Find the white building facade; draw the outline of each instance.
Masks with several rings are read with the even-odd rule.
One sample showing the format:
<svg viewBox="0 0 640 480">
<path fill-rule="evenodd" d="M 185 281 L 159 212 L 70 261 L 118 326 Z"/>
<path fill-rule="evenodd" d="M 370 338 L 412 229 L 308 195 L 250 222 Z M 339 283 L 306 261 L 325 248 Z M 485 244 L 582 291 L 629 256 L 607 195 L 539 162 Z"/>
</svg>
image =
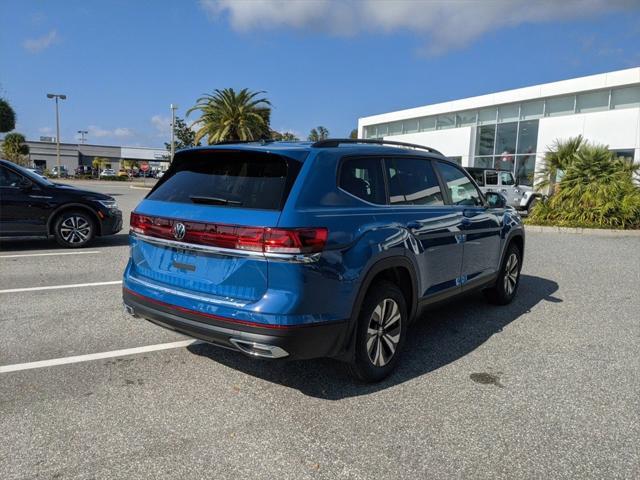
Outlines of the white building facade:
<svg viewBox="0 0 640 480">
<path fill-rule="evenodd" d="M 618 155 L 640 163 L 640 67 L 495 93 L 361 118 L 358 122 L 358 138 L 393 140 L 431 146 L 466 167 L 486 167 L 512 170 L 522 184 L 532 184 L 535 171 L 541 167 L 545 154 L 556 140 L 562 140 L 581 135 L 588 141 L 606 145 Z"/>
</svg>

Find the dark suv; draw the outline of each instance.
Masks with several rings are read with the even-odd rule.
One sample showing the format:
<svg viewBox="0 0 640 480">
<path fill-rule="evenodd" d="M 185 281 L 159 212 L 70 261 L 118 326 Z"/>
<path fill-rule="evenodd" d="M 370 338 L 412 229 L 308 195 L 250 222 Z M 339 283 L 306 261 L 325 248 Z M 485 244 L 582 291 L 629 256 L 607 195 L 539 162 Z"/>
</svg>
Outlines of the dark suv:
<svg viewBox="0 0 640 480">
<path fill-rule="evenodd" d="M 520 218 L 499 193 L 483 194 L 465 171 L 433 149 L 406 144 L 368 140 L 327 140 L 314 143 L 251 143 L 203 147 L 179 151 L 167 172 L 131 215 L 131 256 L 124 275 L 123 292 L 126 311 L 162 326 L 257 357 L 303 359 L 326 356 L 348 361 L 354 373 L 365 381 L 377 381 L 388 375 L 396 365 L 410 324 L 427 305 L 476 289 L 484 290 L 489 301 L 507 305 L 516 295 L 524 250 L 524 230 Z"/>
<path fill-rule="evenodd" d="M 113 197 L 99 193 L 79 189 L 72 186 L 53 182 L 13 163 L 0 159 L 0 239 L 46 238 L 54 236 L 60 245 L 74 248 L 86 246 L 95 236 L 115 234 L 122 229 L 122 215 Z"/>
</svg>

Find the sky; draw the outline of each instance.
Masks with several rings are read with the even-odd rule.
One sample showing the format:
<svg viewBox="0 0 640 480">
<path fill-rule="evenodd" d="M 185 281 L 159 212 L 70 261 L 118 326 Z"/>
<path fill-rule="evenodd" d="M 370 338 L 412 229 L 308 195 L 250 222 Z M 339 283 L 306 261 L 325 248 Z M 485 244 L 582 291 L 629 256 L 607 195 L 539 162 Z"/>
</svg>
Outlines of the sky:
<svg viewBox="0 0 640 480">
<path fill-rule="evenodd" d="M 61 141 L 76 142 L 79 130 L 88 130 L 88 143 L 116 145 L 162 147 L 170 132 L 170 103 L 177 104 L 181 118 L 202 94 L 228 87 L 262 90 L 273 105 L 271 127 L 279 131 L 291 131 L 304 140 L 312 127 L 325 126 L 333 137 L 349 136 L 359 117 L 574 77 L 640 66 L 640 0 L 442 0 L 148 0 L 75 1 L 0 0 L 0 95 L 10 102 L 17 114 L 17 130 L 32 139 L 55 134 L 54 102 L 46 98 L 46 93 L 63 93 L 69 97 L 60 104 Z M 188 123 L 198 118 L 195 112 L 187 118 Z"/>
</svg>

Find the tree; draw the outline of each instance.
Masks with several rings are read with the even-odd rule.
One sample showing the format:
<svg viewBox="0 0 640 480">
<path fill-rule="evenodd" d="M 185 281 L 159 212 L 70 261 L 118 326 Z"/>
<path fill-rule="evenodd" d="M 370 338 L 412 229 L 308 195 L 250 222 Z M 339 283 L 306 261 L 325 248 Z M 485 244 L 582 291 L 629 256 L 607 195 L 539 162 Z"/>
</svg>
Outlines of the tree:
<svg viewBox="0 0 640 480">
<path fill-rule="evenodd" d="M 580 146 L 576 151 L 571 153 L 570 160 L 559 163 L 563 170 L 564 174 L 556 186 L 554 194 L 547 200 L 537 204 L 531 213 L 528 220 L 532 223 L 572 227 L 623 228 L 640 228 L 640 190 L 634 183 L 633 177 L 638 173 L 639 167 L 624 159 L 618 158 L 603 145 L 593 145 L 580 139 Z"/>
<path fill-rule="evenodd" d="M 105 169 L 109 161 L 107 158 L 101 157 L 94 157 L 94 158 L 92 162 L 92 167 L 97 170 L 99 175 L 101 169 L 102 170 Z"/>
<path fill-rule="evenodd" d="M 271 103 L 261 95 L 267 92 L 261 91 L 253 92 L 246 88 L 236 92 L 232 87 L 221 90 L 217 89 L 211 94 L 206 94 L 197 99 L 196 105 L 187 111 L 187 116 L 198 109 L 202 116 L 191 125 L 198 127 L 193 141 L 197 143 L 206 136 L 209 144 L 225 141 L 231 141 L 235 140 L 248 141 L 269 138 L 270 132 L 269 125 L 270 121 Z"/>
<path fill-rule="evenodd" d="M 543 169 L 538 173 L 536 184 L 538 189 L 549 189 L 553 191 L 559 178 L 573 162 L 578 152 L 586 143 L 583 137 L 579 136 L 570 138 L 564 141 L 560 140 L 556 140 L 551 148 L 545 155 Z"/>
<path fill-rule="evenodd" d="M 358 137 L 358 129 L 353 129 L 350 133 L 349 138 L 352 139 L 357 139 Z"/>
<path fill-rule="evenodd" d="M 285 132 L 281 133 L 274 130 L 272 130 L 271 133 L 271 139 L 275 140 L 276 141 L 299 141 L 299 139 L 294 133 L 290 132 Z"/>
<path fill-rule="evenodd" d="M 200 141 L 196 141 L 196 132 L 193 131 L 182 118 L 176 116 L 175 127 L 175 150 L 196 146 L 200 146 Z M 166 150 L 171 152 L 171 144 L 166 142 L 165 143 Z"/>
<path fill-rule="evenodd" d="M 15 113 L 13 109 L 8 102 L 4 99 L 0 97 L 0 133 L 9 132 L 15 128 Z"/>
<path fill-rule="evenodd" d="M 308 140 L 314 142 L 327 139 L 329 136 L 329 132 L 326 128 L 322 126 L 318 126 L 317 128 L 312 128 L 308 136 Z"/>
<path fill-rule="evenodd" d="M 29 146 L 25 143 L 26 139 L 24 135 L 15 131 L 14 133 L 10 133 L 5 136 L 3 141 L 2 148 L 3 156 L 8 160 L 20 165 L 27 165 L 28 163 Z"/>
</svg>

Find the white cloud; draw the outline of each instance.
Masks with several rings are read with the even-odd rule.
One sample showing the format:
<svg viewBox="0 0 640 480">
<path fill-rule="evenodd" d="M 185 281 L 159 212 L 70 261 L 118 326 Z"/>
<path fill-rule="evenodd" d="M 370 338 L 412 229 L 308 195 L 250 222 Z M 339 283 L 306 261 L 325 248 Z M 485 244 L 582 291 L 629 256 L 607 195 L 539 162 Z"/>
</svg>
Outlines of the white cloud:
<svg viewBox="0 0 640 480">
<path fill-rule="evenodd" d="M 117 137 L 121 138 L 126 137 L 131 137 L 134 133 L 131 129 L 122 127 L 118 127 L 112 130 L 102 128 L 95 125 L 91 125 L 87 127 L 89 137 L 95 137 L 99 138 L 106 137 Z"/>
<path fill-rule="evenodd" d="M 57 31 L 54 29 L 47 34 L 41 37 L 30 39 L 25 40 L 23 44 L 24 48 L 31 53 L 38 53 L 48 48 L 52 45 L 58 41 Z"/>
<path fill-rule="evenodd" d="M 53 134 L 53 128 L 48 126 L 44 126 L 46 127 L 40 127 L 38 130 L 38 132 L 44 136 L 48 136 Z"/>
<path fill-rule="evenodd" d="M 171 118 L 167 116 L 163 116 L 158 114 L 153 116 L 152 116 L 150 120 L 157 132 L 157 137 L 165 137 L 171 134 Z"/>
<path fill-rule="evenodd" d="M 200 0 L 201 7 L 213 18 L 226 17 L 234 29 L 241 31 L 286 27 L 296 29 L 309 29 L 341 35 L 351 35 L 366 31 L 389 33 L 396 31 L 410 31 L 426 39 L 426 51 L 431 54 L 439 54 L 451 49 L 463 47 L 490 31 L 530 23 L 549 22 L 582 18 L 638 6 L 638 0 L 536 0 L 463 0 L 459 1 L 445 0 L 262 0 L 246 1 L 223 0 Z"/>
</svg>

